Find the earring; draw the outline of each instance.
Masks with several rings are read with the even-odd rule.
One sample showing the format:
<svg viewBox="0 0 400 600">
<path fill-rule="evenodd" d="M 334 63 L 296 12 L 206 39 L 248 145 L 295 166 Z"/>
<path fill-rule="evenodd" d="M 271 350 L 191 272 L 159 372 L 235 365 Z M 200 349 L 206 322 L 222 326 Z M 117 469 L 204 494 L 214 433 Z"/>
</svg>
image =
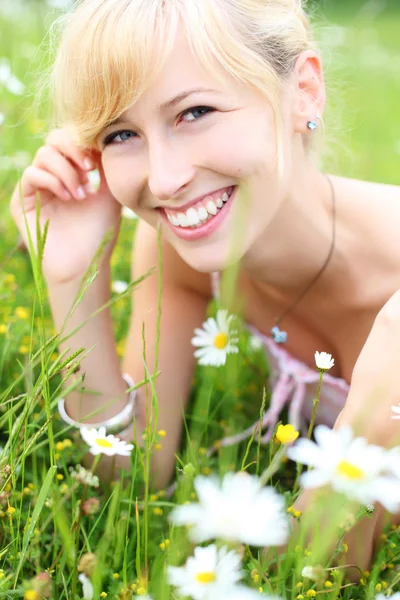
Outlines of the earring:
<svg viewBox="0 0 400 600">
<path fill-rule="evenodd" d="M 317 122 L 313 120 L 314 121 L 308 121 L 307 124 L 308 130 L 309 128 L 312 132 L 313 131 L 317 129 Z"/>
</svg>

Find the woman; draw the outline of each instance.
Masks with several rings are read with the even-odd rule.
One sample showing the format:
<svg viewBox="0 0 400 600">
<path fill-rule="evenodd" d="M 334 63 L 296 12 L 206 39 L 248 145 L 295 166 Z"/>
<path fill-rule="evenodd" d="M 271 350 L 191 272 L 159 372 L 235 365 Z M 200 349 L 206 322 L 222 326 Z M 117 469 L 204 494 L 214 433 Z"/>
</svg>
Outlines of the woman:
<svg viewBox="0 0 400 600">
<path fill-rule="evenodd" d="M 324 111 L 325 93 L 322 62 L 313 42 L 307 18 L 298 0 L 204 0 L 200 2 L 148 0 L 84 0 L 67 21 L 54 65 L 52 83 L 59 128 L 51 132 L 20 180 L 23 200 L 32 232 L 35 219 L 35 193 L 40 192 L 42 222 L 51 219 L 43 264 L 55 326 L 60 330 L 73 304 L 83 276 L 108 228 L 113 230 L 98 275 L 63 331 L 68 334 L 110 298 L 110 260 L 120 225 L 121 205 L 128 206 L 140 217 L 132 263 L 133 280 L 157 264 L 159 227 L 163 252 L 161 332 L 158 359 L 159 427 L 167 431 L 165 452 L 155 455 L 152 467 L 159 486 L 167 484 L 172 474 L 182 426 L 181 409 L 187 402 L 194 364 L 190 342 L 195 328 L 202 323 L 221 270 L 240 262 L 238 284 L 248 325 L 265 334 L 266 349 L 277 370 L 280 398 L 275 395 L 275 414 L 292 393 L 293 419 L 309 408 L 315 389 L 306 386 L 316 348 L 332 353 L 336 364 L 324 381 L 320 414 L 329 425 L 359 424 L 360 408 L 369 412 L 359 432 L 380 445 L 390 444 L 397 431 L 389 409 L 398 397 L 395 366 L 399 355 L 400 301 L 397 291 L 400 266 L 400 190 L 395 186 L 352 180 L 321 173 L 309 156 Z M 75 392 L 66 399 L 64 417 L 75 423 L 96 411 L 90 423 L 114 419 L 128 428 L 119 437 L 132 439 L 132 418 L 126 419 L 126 381 L 122 378 L 109 311 L 102 311 L 69 339 L 61 349 L 91 348 L 81 364 L 85 390 L 96 390 L 99 395 Z M 154 272 L 134 292 L 134 308 L 122 368 L 137 383 L 145 378 L 142 355 L 142 329 L 144 323 L 148 369 L 152 371 L 156 360 L 158 273 Z M 367 568 L 384 516 L 378 509 L 368 523 L 362 522 L 362 554 L 352 556 L 362 568 Z M 27 237 L 17 185 L 11 200 L 12 215 L 26 241 Z M 136 425 L 140 431 L 146 421 L 146 394 L 142 388 L 136 398 Z M 88 185 L 88 172 L 97 166 L 102 182 L 96 193 Z M 304 509 L 311 496 L 303 494 L 297 503 Z"/>
</svg>

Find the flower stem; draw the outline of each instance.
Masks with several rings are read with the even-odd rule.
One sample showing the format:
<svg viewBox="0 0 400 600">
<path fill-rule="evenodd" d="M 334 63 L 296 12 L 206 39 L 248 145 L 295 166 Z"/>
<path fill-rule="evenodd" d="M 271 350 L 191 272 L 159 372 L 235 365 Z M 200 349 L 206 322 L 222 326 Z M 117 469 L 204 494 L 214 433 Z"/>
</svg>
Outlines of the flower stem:
<svg viewBox="0 0 400 600">
<path fill-rule="evenodd" d="M 321 371 L 318 386 L 316 397 L 315 397 L 313 405 L 313 410 L 309 427 L 307 438 L 310 439 L 312 434 L 317 408 L 319 401 L 319 399 L 324 371 Z"/>
</svg>

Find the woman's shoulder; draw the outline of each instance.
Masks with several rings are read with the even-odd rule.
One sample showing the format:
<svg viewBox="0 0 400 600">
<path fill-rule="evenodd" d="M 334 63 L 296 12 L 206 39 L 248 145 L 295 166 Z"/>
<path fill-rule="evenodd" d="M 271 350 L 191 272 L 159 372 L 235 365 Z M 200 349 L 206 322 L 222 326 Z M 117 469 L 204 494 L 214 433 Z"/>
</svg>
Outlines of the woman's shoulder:
<svg viewBox="0 0 400 600">
<path fill-rule="evenodd" d="M 368 200 L 375 201 L 395 201 L 400 202 L 400 180 L 398 185 L 390 183 L 365 180 L 344 177 L 335 175 L 336 176 L 331 176 L 334 180 L 342 195 L 347 196 L 356 201 L 360 201 L 360 202 Z"/>
</svg>

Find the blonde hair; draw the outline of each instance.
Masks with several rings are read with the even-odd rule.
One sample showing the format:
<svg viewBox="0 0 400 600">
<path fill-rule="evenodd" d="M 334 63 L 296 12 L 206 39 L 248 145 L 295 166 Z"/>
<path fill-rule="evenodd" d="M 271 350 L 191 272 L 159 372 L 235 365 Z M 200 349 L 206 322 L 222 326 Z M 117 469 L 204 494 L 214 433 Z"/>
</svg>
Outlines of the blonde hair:
<svg viewBox="0 0 400 600">
<path fill-rule="evenodd" d="M 100 149 L 96 141 L 100 132 L 112 121 L 136 102 L 159 72 L 171 50 L 179 22 L 183 24 L 192 50 L 209 72 L 215 72 L 216 64 L 239 81 L 254 87 L 266 96 L 273 109 L 278 140 L 277 157 L 281 163 L 281 146 L 282 118 L 280 107 L 281 92 L 301 52 L 314 47 L 309 19 L 304 11 L 301 0 L 80 0 L 72 11 L 59 21 L 62 26 L 61 37 L 50 78 L 51 93 L 54 100 L 54 119 L 58 125 L 70 128 L 77 145 Z"/>
</svg>

